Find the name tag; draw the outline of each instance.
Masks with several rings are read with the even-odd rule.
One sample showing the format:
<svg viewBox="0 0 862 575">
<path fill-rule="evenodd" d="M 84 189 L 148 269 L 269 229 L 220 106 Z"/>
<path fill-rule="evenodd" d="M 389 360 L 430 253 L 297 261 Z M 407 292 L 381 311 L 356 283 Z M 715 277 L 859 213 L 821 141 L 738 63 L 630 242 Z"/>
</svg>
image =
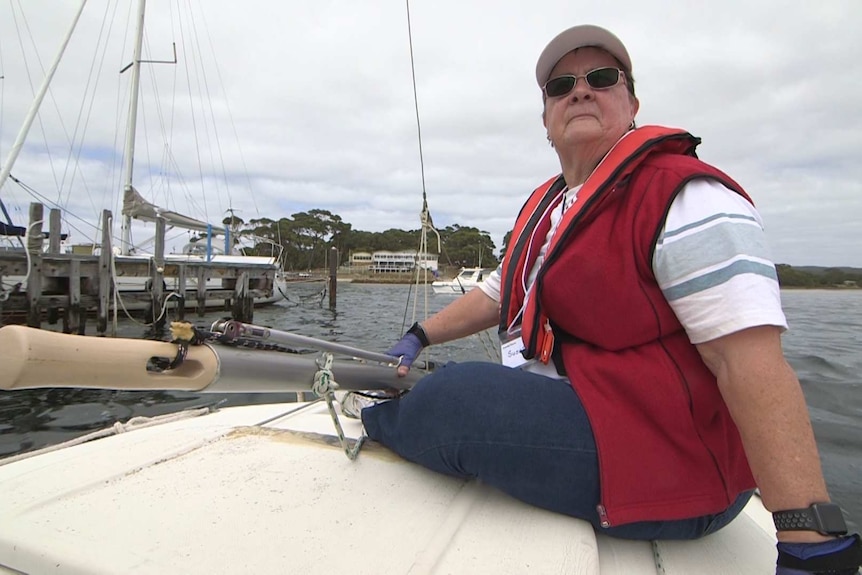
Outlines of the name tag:
<svg viewBox="0 0 862 575">
<path fill-rule="evenodd" d="M 517 368 L 529 362 L 521 353 L 525 348 L 522 338 L 519 335 L 517 338 L 501 344 L 501 352 L 502 364 L 507 367 L 513 368 Z"/>
<path fill-rule="evenodd" d="M 525 358 L 521 353 L 525 348 L 521 335 L 520 327 L 519 326 L 512 332 L 503 332 L 499 334 L 501 342 L 501 361 L 504 366 L 512 368 L 518 368 L 533 361 Z"/>
</svg>

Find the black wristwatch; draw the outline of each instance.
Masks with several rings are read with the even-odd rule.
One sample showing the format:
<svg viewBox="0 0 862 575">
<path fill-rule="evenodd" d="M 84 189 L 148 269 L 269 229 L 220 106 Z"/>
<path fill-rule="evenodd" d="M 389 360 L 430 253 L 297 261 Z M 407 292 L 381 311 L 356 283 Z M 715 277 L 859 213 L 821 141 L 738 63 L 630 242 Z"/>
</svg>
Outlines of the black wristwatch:
<svg viewBox="0 0 862 575">
<path fill-rule="evenodd" d="M 779 511 L 772 514 L 775 526 L 778 531 L 796 531 L 800 530 L 811 531 L 816 531 L 824 535 L 832 535 L 839 536 L 847 534 L 847 527 L 841 510 L 838 505 L 830 503 L 816 503 L 807 508 Z"/>
<path fill-rule="evenodd" d="M 423 347 L 427 347 L 431 345 L 426 333 L 424 329 L 420 323 L 415 322 L 406 333 L 415 335 L 419 340 Z"/>
</svg>

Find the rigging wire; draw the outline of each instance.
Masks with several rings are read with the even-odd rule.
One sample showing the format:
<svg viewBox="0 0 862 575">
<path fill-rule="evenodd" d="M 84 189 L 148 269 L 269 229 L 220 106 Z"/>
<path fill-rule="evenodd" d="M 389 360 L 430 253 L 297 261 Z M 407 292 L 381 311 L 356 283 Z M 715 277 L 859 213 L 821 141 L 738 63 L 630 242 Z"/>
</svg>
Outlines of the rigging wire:
<svg viewBox="0 0 862 575">
<path fill-rule="evenodd" d="M 161 172 L 165 186 L 165 203 L 172 195 L 172 180 L 169 176 L 170 172 L 167 168 L 167 162 L 173 159 L 173 145 L 175 133 L 175 125 L 178 96 L 178 90 L 179 66 L 175 64 L 172 69 L 173 72 L 171 82 L 171 98 L 167 130 L 163 127 L 165 142 L 163 146 L 162 168 Z M 174 4 L 169 2 L 171 38 L 177 38 L 176 23 L 180 18 L 180 9 L 178 3 L 175 15 Z M 174 42 L 174 52 L 176 55 L 176 45 Z M 185 196 L 190 198 L 190 193 Z M 181 179 L 184 185 L 185 182 Z"/>
<path fill-rule="evenodd" d="M 154 110 L 155 121 L 153 123 L 158 125 L 159 131 L 164 137 L 166 132 L 165 119 L 161 98 L 156 97 L 152 99 L 152 106 Z M 141 98 L 139 103 L 143 117 L 142 126 L 146 135 L 148 129 L 147 114 L 151 101 L 145 98 Z M 154 94 L 159 94 L 160 92 L 157 74 L 152 73 L 147 75 Z M 152 165 L 155 154 L 151 155 L 150 142 L 150 138 L 145 136 L 144 143 L 146 149 L 147 163 Z M 151 48 L 148 34 L 146 28 L 144 30 L 144 50 L 148 53 L 154 53 Z M 160 178 L 155 181 L 152 177 L 149 182 L 150 190 L 154 192 L 163 182 Z M 165 193 L 164 200 L 159 200 L 159 204 L 173 207 L 169 194 Z M 160 156 L 164 159 L 164 150 Z M 158 174 L 163 175 L 163 169 Z"/>
<path fill-rule="evenodd" d="M 3 158 L 3 142 L 2 142 L 4 110 L 5 92 L 5 84 L 3 81 L 5 78 L 4 69 L 5 71 L 5 66 L 3 54 L 3 46 L 2 39 L 0 39 L 0 158 Z"/>
<path fill-rule="evenodd" d="M 33 78 L 30 72 L 30 68 L 15 8 L 14 1 L 11 5 L 11 12 L 17 34 L 19 46 L 20 47 L 27 77 L 31 91 L 31 95 L 35 95 L 37 91 L 34 84 Z M 54 170 L 53 157 L 47 144 L 48 141 L 44 125 L 41 119 L 41 113 L 37 117 L 39 126 L 44 140 L 46 144 L 46 153 L 53 177 L 55 181 L 55 185 L 59 188 L 59 184 L 56 180 L 56 171 Z M 30 37 L 31 42 L 35 47 L 35 43 L 22 7 L 19 0 L 18 5 L 18 9 L 21 13 L 21 17 L 24 21 L 25 26 Z M 42 63 L 37 50 L 36 53 L 36 58 L 39 63 L 40 69 L 44 70 Z M 65 126 L 61 119 L 60 123 L 66 134 Z M 54 102 L 56 107 L 56 100 Z"/>
<path fill-rule="evenodd" d="M 205 219 L 209 222 L 209 217 L 206 199 L 206 191 L 203 185 L 203 168 L 200 149 L 200 137 L 198 131 L 197 119 L 194 113 L 193 94 L 190 70 L 188 66 L 188 58 L 184 58 L 184 62 L 188 92 L 189 104 L 192 112 L 190 116 L 194 138 L 198 172 L 201 179 L 201 189 L 204 206 L 204 211 Z M 187 48 L 182 18 L 179 22 L 183 47 Z M 193 53 L 193 51 L 186 49 L 185 53 Z"/>
<path fill-rule="evenodd" d="M 62 197 L 62 192 L 71 165 L 72 174 L 68 186 L 65 200 L 60 199 L 58 203 L 62 205 L 64 212 L 66 211 L 70 202 L 76 175 L 80 175 L 82 185 L 86 191 L 92 209 L 95 214 L 99 214 L 99 209 L 96 205 L 84 175 L 80 168 L 80 159 L 84 149 L 84 142 L 95 102 L 95 95 L 106 58 L 107 50 L 102 48 L 101 52 L 102 56 L 98 61 L 98 67 L 95 71 L 97 59 L 94 55 L 87 78 L 87 82 L 82 99 L 68 155 L 60 189 L 58 191 L 58 197 Z M 110 32 L 113 28 L 114 16 L 112 16 L 106 30 L 105 29 L 108 18 L 109 5 L 106 4 L 98 39 L 94 52 L 98 54 L 104 38 L 106 48 Z M 96 78 L 89 104 L 84 115 L 85 104 L 94 78 Z M 80 144 L 76 147 L 75 142 L 78 137 L 79 128 L 81 129 Z"/>
<path fill-rule="evenodd" d="M 3 117 L 5 94 L 5 83 L 2 82 L 5 78 L 4 72 L 5 68 L 2 45 L 2 39 L 0 39 L 0 158 L 3 157 L 2 143 L 3 125 Z M 14 225 L 12 220 L 1 197 L 0 198 L 0 211 L 6 217 L 6 222 L 10 225 Z M 24 242 L 20 240 L 22 244 L 23 248 Z"/>
<path fill-rule="evenodd" d="M 227 173 L 221 143 L 218 132 L 218 124 L 216 120 L 214 107 L 212 104 L 213 100 L 208 79 L 207 72 L 201 60 L 200 72 L 206 97 L 205 101 L 209 103 L 209 113 L 219 162 L 224 180 L 225 189 L 228 201 L 228 206 L 233 206 L 233 203 L 230 190 L 230 184 Z M 192 11 L 192 6 L 189 4 L 190 25 L 193 31 L 192 38 L 198 54 L 203 54 L 196 20 Z M 215 164 L 214 157 L 210 160 Z"/>
<path fill-rule="evenodd" d="M 89 93 L 95 94 L 98 79 L 97 64 L 99 73 L 104 65 L 104 55 L 101 60 L 94 56 L 91 64 L 73 132 L 71 137 L 61 114 L 54 91 L 49 87 L 47 91 L 57 115 L 58 123 L 69 149 L 62 170 L 62 177 L 58 182 L 58 175 L 54 163 L 54 158 L 41 112 L 37 116 L 45 147 L 45 151 L 57 191 L 55 204 L 66 215 L 76 177 L 84 189 L 94 211 L 98 212 L 95 206 L 91 191 L 84 173 L 81 169 L 80 159 L 84 149 L 84 139 L 95 102 L 92 96 L 88 108 L 86 104 Z M 32 91 L 34 87 L 31 69 L 22 36 L 22 28 L 19 23 L 14 4 L 12 4 L 12 14 L 18 36 L 25 71 Z M 23 26 L 29 39 L 39 69 L 44 74 L 45 70 L 28 20 L 19 0 L 18 8 Z M 107 35 L 105 30 L 108 19 L 107 15 L 109 6 L 107 6 L 103 17 L 95 50 L 97 54 L 103 41 L 107 44 L 106 38 L 115 20 L 111 18 Z M 68 217 L 63 215 L 64 222 L 69 225 Z"/>
<path fill-rule="evenodd" d="M 115 98 L 116 106 L 114 117 L 114 140 L 111 150 L 121 149 L 119 142 L 121 134 L 120 130 L 124 99 L 121 94 L 131 92 L 130 83 L 124 82 L 121 74 L 116 75 L 116 94 Z M 109 189 L 113 190 L 112 197 L 112 203 L 114 207 L 114 212 L 122 214 L 124 195 L 124 187 L 121 181 L 123 177 L 122 169 L 115 159 L 110 164 Z M 126 65 L 123 60 L 128 40 L 132 36 L 128 33 L 132 15 L 132 2 L 126 2 L 127 10 L 125 18 L 127 32 L 121 35 L 122 41 L 121 48 L 117 53 L 117 69 L 121 69 Z M 130 241 L 134 229 L 129 229 Z M 99 218 L 99 233 L 101 230 L 101 218 Z M 119 1 L 116 5 L 115 13 L 119 6 Z"/>
<path fill-rule="evenodd" d="M 150 122 L 155 126 L 153 132 L 164 137 L 165 131 L 164 115 L 160 97 L 149 98 L 139 98 L 139 113 L 142 119 L 137 125 L 139 130 L 143 130 L 144 134 L 143 141 L 147 166 L 156 165 L 153 159 L 157 156 L 151 150 L 151 142 L 156 137 L 150 137 Z M 153 93 L 160 94 L 159 84 L 157 74 L 151 72 L 147 77 Z M 147 183 L 148 187 L 148 194 L 155 194 L 156 188 L 162 184 L 161 180 L 150 177 Z M 144 26 L 143 35 L 143 50 L 150 54 L 154 52 L 151 48 L 147 30 Z M 171 202 L 169 194 L 165 193 L 165 201 L 159 201 L 161 205 L 173 207 L 176 202 Z M 150 63 L 154 61 L 143 58 L 143 53 L 141 63 Z M 152 122 L 148 121 L 148 117 L 153 117 Z M 140 150 L 136 145 L 135 151 Z M 162 152 L 161 157 L 165 157 Z"/>
<path fill-rule="evenodd" d="M 421 278 L 421 273 L 419 263 L 419 258 L 424 256 L 427 260 L 427 229 L 426 225 L 430 220 L 430 214 L 428 208 L 421 131 L 421 125 L 418 101 L 418 92 L 416 79 L 412 32 L 412 26 L 409 0 L 406 0 L 406 9 L 408 42 L 411 70 L 411 75 L 416 122 L 423 204 L 421 214 L 422 227 L 420 231 L 420 240 L 417 256 L 416 277 L 415 283 L 417 287 L 415 296 L 411 298 L 412 294 L 412 283 L 408 295 L 402 320 L 401 332 L 405 330 L 407 324 L 416 320 L 419 297 L 419 285 Z M 424 301 L 425 317 L 427 317 L 428 307 L 427 289 L 424 294 Z M 406 319 L 411 299 L 413 303 L 413 311 L 411 320 Z M 427 281 L 427 272 L 425 278 Z"/>
<path fill-rule="evenodd" d="M 406 0 L 406 7 L 409 49 L 411 68 L 412 83 L 414 99 L 414 104 L 416 119 L 421 179 L 423 203 L 423 209 L 427 209 L 427 199 L 423 151 L 422 147 L 421 126 L 419 110 L 417 84 L 416 80 L 415 65 L 412 34 L 412 26 L 410 14 L 410 1 Z"/>
<path fill-rule="evenodd" d="M 101 219 L 97 225 L 71 212 L 66 212 L 66 217 L 65 221 L 67 226 L 78 233 L 83 237 L 94 237 L 100 235 L 101 229 Z M 21 187 L 25 192 L 41 203 L 51 208 L 62 209 L 61 205 L 10 174 L 9 179 L 14 183 Z M 92 236 L 79 227 L 70 222 L 69 216 L 80 221 L 84 225 L 94 229 Z M 171 241 L 182 236 L 184 232 L 181 232 L 169 237 L 166 236 L 166 241 Z M 121 238 L 114 234 L 110 235 L 115 242 L 119 242 Z M 151 238 L 150 240 L 141 245 L 147 245 L 154 242 L 155 238 Z"/>
<path fill-rule="evenodd" d="M 234 134 L 234 138 L 237 144 L 238 152 L 248 188 L 250 198 L 254 206 L 256 214 L 260 217 L 261 213 L 257 203 L 252 184 L 247 165 L 232 112 L 220 67 L 217 58 L 213 58 L 213 63 L 221 92 L 225 95 L 224 102 L 226 111 Z M 201 15 L 207 40 L 211 53 L 215 54 L 215 48 L 211 36 L 209 32 L 210 28 L 206 18 L 206 12 L 202 10 Z"/>
<path fill-rule="evenodd" d="M 413 298 L 413 321 L 416 321 L 419 298 L 419 287 L 422 283 L 425 288 L 422 292 L 424 303 L 424 312 L 423 317 L 428 318 L 429 302 L 429 276 L 427 263 L 428 255 L 428 231 L 430 230 L 436 235 L 438 242 L 438 255 L 440 251 L 440 235 L 434 227 L 427 201 L 427 196 L 421 130 L 421 125 L 418 100 L 418 92 L 416 79 L 412 32 L 412 26 L 409 0 L 405 0 L 406 8 L 411 74 L 416 120 L 422 191 L 422 208 L 420 217 L 421 223 L 419 251 L 417 255 L 416 276 L 416 292 Z M 432 364 L 428 347 L 423 351 L 427 366 Z M 401 332 L 405 330 L 407 322 L 407 311 L 405 308 Z M 427 265 L 421 267 L 419 263 L 423 259 Z M 411 299 L 409 291 L 407 302 Z"/>
<path fill-rule="evenodd" d="M 34 197 L 39 196 L 46 203 L 60 208 L 65 215 L 64 222 L 80 234 L 81 230 L 70 223 L 70 217 L 85 221 L 67 209 L 72 200 L 75 187 L 83 186 L 87 193 L 90 205 L 96 212 L 95 199 L 87 183 L 85 174 L 82 170 L 81 161 L 86 151 L 84 147 L 85 138 L 96 104 L 95 97 L 100 76 L 108 57 L 108 40 L 117 21 L 123 19 L 119 12 L 119 2 L 107 2 L 100 23 L 98 38 L 86 78 L 86 84 L 71 136 L 59 111 L 58 103 L 53 92 L 49 91 L 68 147 L 64 164 L 59 163 L 55 166 L 54 148 L 50 144 L 42 114 L 38 117 L 50 170 L 57 190 L 56 199 L 52 200 L 30 188 L 27 192 Z M 22 0 L 10 0 L 15 27 L 18 32 L 17 39 L 24 60 L 26 76 L 30 84 L 30 90 L 34 90 L 34 72 L 40 69 L 44 69 L 27 16 L 22 6 Z M 221 170 L 227 186 L 227 171 L 221 142 L 217 139 L 218 131 L 215 125 L 215 109 L 210 102 L 211 111 L 202 113 L 206 138 L 210 138 L 212 130 L 215 130 L 218 158 L 210 157 L 211 163 L 216 164 L 217 158 L 220 162 Z M 156 100 L 155 111 L 162 133 L 173 132 L 176 97 L 177 89 L 173 89 L 174 98 L 170 113 L 170 120 L 159 99 Z M 186 67 L 187 87 L 197 86 L 197 93 L 203 96 L 211 97 L 210 80 L 203 76 L 191 77 L 187 62 Z M 122 188 L 116 180 L 123 174 L 116 175 L 117 169 L 116 162 L 110 162 L 111 166 L 108 189 L 115 202 L 117 190 L 122 194 Z M 118 75 L 116 118 L 120 118 L 122 114 L 122 95 L 124 83 Z M 199 47 L 206 46 L 207 40 L 212 51 L 212 39 L 200 38 L 196 36 L 185 45 Z M 96 231 L 96 235 L 84 234 L 84 237 L 98 237 L 102 219 L 97 216 L 95 225 L 85 222 Z M 192 121 L 195 128 L 195 142 L 199 139 L 200 122 L 198 117 L 192 112 Z M 201 152 L 197 146 L 198 154 L 198 168 L 202 189 L 204 184 Z M 191 22 L 186 31 L 198 35 L 200 23 Z M 169 147 L 163 157 L 168 156 L 168 162 L 176 163 L 176 159 Z M 153 115 L 153 109 L 148 109 L 145 100 L 141 112 L 144 116 Z M 117 149 L 117 143 L 122 131 L 117 129 L 114 133 L 114 145 L 112 149 Z M 146 156 L 150 155 L 149 138 L 143 137 Z M 191 197 L 190 189 L 185 180 L 181 180 L 186 196 Z M 166 188 L 167 205 L 176 201 Z M 203 193 L 203 212 L 207 211 L 206 193 Z M 125 20 L 131 21 L 132 11 L 130 7 Z M 156 78 L 152 75 L 150 79 L 153 86 L 157 88 Z M 122 212 L 122 198 L 119 199 L 117 210 Z M 122 37 L 124 47 L 129 35 L 123 33 Z M 191 203 L 200 208 L 202 204 L 192 199 Z M 32 60 L 35 53 L 35 65 L 29 65 L 28 60 Z M 245 173 L 251 189 L 250 178 L 246 167 Z M 143 121 L 142 126 L 146 136 L 147 123 Z M 182 29 L 185 18 L 181 17 L 179 25 Z M 0 61 L 0 74 L 4 73 L 2 66 L 5 62 Z M 236 136 L 236 127 L 231 116 L 234 133 Z M 192 20 L 195 15 L 189 12 L 188 18 Z M 177 13 L 181 16 L 184 11 L 181 7 Z M 171 17 L 172 30 L 176 21 Z M 114 126 L 121 126 L 123 122 L 117 121 Z M 0 98 L 4 97 L 5 91 L 0 91 Z M 178 84 L 174 73 L 174 87 Z M 0 115 L 4 110 L 0 104 Z M 188 91 L 192 99 L 192 89 Z M 228 198 L 230 198 L 230 189 L 228 188 Z M 6 88 L 4 83 L 0 90 Z M 211 120 L 213 128 L 208 125 Z M 259 212 L 255 202 L 255 209 Z"/>
<path fill-rule="evenodd" d="M 9 179 L 21 187 L 26 193 L 30 194 L 33 198 L 46 205 L 52 207 L 62 210 L 62 206 L 59 202 L 49 198 L 10 174 Z M 66 212 L 66 224 L 69 228 L 78 232 L 84 237 L 90 237 L 89 235 L 71 223 L 68 216 L 70 216 L 76 219 L 97 231 L 101 228 L 98 226 L 78 216 L 71 212 Z"/>
<path fill-rule="evenodd" d="M 48 93 L 58 117 L 59 123 L 70 150 L 62 179 L 57 182 L 57 171 L 54 166 L 54 158 L 50 148 L 49 141 L 42 118 L 42 113 L 38 114 L 39 125 L 41 130 L 46 151 L 57 191 L 58 203 L 61 203 L 62 193 L 74 150 L 84 106 L 79 109 L 79 115 L 76 122 L 75 133 L 70 137 L 69 132 L 61 115 L 59 106 L 53 90 L 49 86 Z M 40 71 L 45 74 L 45 67 L 41 59 L 30 25 L 23 8 L 18 0 L 18 9 L 21 13 L 21 18 L 28 37 Z M 22 38 L 20 29 L 13 5 L 12 13 L 16 28 L 29 83 L 31 88 L 31 92 L 35 93 L 34 85 Z M 85 98 L 92 79 L 92 67 L 85 92 Z M 79 164 L 75 163 L 72 169 L 76 172 Z M 101 42 L 102 35 L 100 31 L 99 41 Z M 85 180 L 83 186 L 87 189 Z"/>
<path fill-rule="evenodd" d="M 442 248 L 440 234 L 434 226 L 428 206 L 425 175 L 418 96 L 415 68 L 415 63 L 409 0 L 405 0 L 406 6 L 408 37 L 412 82 L 416 120 L 423 203 L 421 215 L 422 227 L 420 237 L 420 249 L 417 255 L 417 265 L 419 257 L 424 257 L 427 263 L 428 246 L 427 235 L 429 230 L 436 234 L 438 245 L 438 254 L 442 254 Z M 427 317 L 429 308 L 428 295 L 429 278 L 427 266 L 416 265 L 416 282 L 417 292 L 413 299 L 413 318 L 415 322 L 419 296 L 418 291 L 420 283 L 425 285 L 424 295 L 425 317 Z M 499 353 L 488 331 L 481 331 L 477 335 L 489 358 L 499 358 Z M 402 333 L 406 325 L 407 309 L 405 313 L 402 326 Z M 428 357 L 428 348 L 425 348 L 426 362 L 430 364 Z M 411 298 L 408 294 L 408 303 Z"/>
</svg>

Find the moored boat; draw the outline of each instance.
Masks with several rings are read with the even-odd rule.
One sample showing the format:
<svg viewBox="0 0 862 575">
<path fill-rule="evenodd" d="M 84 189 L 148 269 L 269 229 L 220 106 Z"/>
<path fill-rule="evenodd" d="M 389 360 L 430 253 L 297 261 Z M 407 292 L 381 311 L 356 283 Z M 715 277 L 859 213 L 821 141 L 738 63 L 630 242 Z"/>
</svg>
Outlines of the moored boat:
<svg viewBox="0 0 862 575">
<path fill-rule="evenodd" d="M 441 280 L 432 282 L 432 289 L 435 294 L 446 295 L 461 295 L 477 286 L 493 270 L 479 267 L 462 267 L 457 275 L 452 279 L 447 281 Z"/>
</svg>

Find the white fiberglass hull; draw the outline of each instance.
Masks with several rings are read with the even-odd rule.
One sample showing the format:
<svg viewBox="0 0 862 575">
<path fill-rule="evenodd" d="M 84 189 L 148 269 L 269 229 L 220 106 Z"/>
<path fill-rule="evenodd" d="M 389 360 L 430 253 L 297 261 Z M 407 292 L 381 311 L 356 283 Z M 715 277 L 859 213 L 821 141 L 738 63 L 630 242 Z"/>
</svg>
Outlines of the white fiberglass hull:
<svg viewBox="0 0 862 575">
<path fill-rule="evenodd" d="M 124 295 L 147 291 L 149 279 L 145 278 L 118 277 L 116 281 L 119 299 L 122 300 L 120 308 L 129 311 L 139 311 L 147 309 L 151 304 L 147 301 L 142 301 L 129 298 L 124 299 Z M 285 292 L 288 283 L 281 278 L 277 278 L 269 295 L 253 297 L 253 306 L 261 306 L 273 304 L 285 299 Z M 204 299 L 204 308 L 209 309 L 223 309 L 225 305 L 225 299 L 210 295 Z M 216 291 L 223 291 L 222 280 L 218 278 L 211 278 L 206 281 L 205 291 L 209 293 Z M 176 278 L 165 278 L 164 294 L 178 293 L 178 282 Z M 186 293 L 196 294 L 198 284 L 196 279 L 186 279 Z M 188 297 L 185 303 L 186 308 L 193 308 L 198 305 L 196 297 Z M 175 298 L 169 296 L 166 302 L 167 309 L 174 309 L 177 304 Z"/>
<path fill-rule="evenodd" d="M 432 289 L 435 294 L 442 295 L 462 295 L 476 287 L 483 281 L 485 274 L 490 273 L 491 270 L 486 270 L 482 268 L 461 268 L 460 272 L 454 279 L 447 281 L 440 280 L 432 282 Z"/>
<path fill-rule="evenodd" d="M 260 405 L 224 409 L 215 413 L 157 425 L 70 447 L 0 466 L 0 572 L 45 573 L 337 573 L 368 574 L 465 573 L 686 574 L 714 575 L 768 573 L 774 571 L 775 542 L 768 514 L 755 496 L 742 515 L 721 532 L 695 542 L 629 542 L 596 535 L 588 523 L 528 506 L 476 481 L 464 481 L 442 476 L 405 461 L 372 441 L 365 445 L 356 461 L 350 461 L 339 447 L 325 403 Z M 342 419 L 348 436 L 359 434 L 358 422 Z"/>
<path fill-rule="evenodd" d="M 453 284 L 452 282 L 433 282 L 432 287 L 433 293 L 440 295 L 462 295 L 474 288 L 476 284 L 470 285 Z"/>
</svg>

